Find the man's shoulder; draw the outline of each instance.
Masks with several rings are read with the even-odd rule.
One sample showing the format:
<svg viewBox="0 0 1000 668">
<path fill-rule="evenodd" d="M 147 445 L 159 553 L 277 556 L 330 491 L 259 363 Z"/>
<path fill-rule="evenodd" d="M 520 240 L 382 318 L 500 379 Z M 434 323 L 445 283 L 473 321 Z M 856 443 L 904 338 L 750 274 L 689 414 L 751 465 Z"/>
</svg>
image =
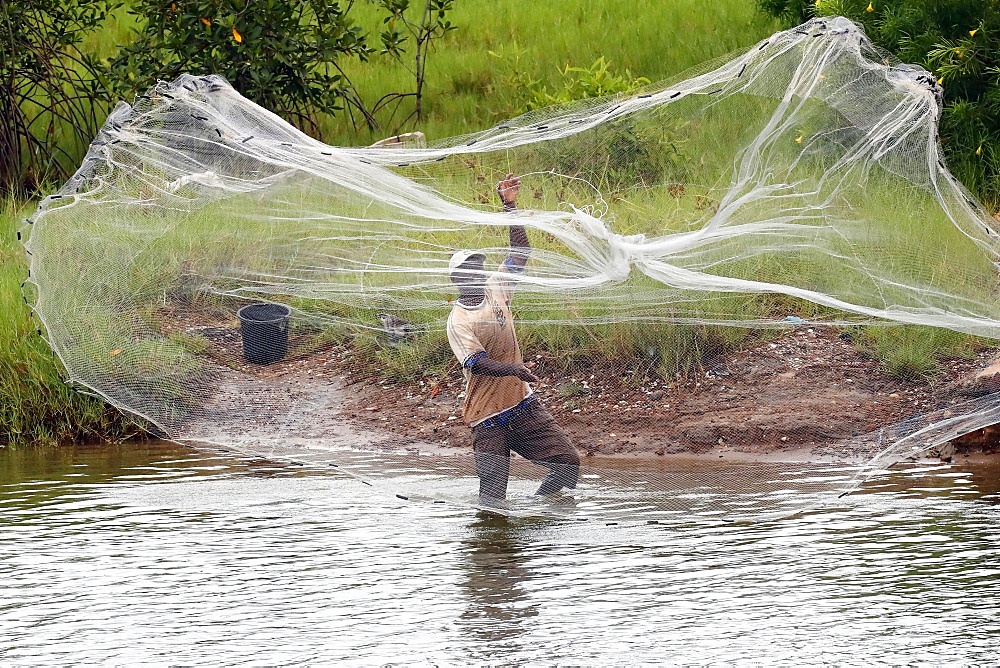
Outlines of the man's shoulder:
<svg viewBox="0 0 1000 668">
<path fill-rule="evenodd" d="M 452 303 L 452 307 L 446 320 L 446 328 L 452 329 L 456 326 L 464 325 L 471 320 L 473 312 L 459 304 L 457 300 Z"/>
</svg>

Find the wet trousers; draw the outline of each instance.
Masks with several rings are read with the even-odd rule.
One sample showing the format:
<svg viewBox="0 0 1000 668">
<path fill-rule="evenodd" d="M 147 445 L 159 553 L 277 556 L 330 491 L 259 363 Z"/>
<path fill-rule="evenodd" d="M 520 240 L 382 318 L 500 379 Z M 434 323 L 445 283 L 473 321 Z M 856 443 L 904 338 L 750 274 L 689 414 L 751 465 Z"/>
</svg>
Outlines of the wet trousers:
<svg viewBox="0 0 1000 668">
<path fill-rule="evenodd" d="M 550 469 L 535 494 L 542 495 L 552 494 L 563 488 L 574 488 L 578 482 L 580 458 L 568 435 L 556 422 L 550 413 L 537 402 L 532 402 L 526 410 L 512 419 L 505 425 L 484 426 L 480 424 L 472 427 L 472 438 L 477 473 L 480 481 L 480 496 L 495 499 L 505 499 L 510 470 L 510 456 L 511 450 L 531 462 Z"/>
</svg>

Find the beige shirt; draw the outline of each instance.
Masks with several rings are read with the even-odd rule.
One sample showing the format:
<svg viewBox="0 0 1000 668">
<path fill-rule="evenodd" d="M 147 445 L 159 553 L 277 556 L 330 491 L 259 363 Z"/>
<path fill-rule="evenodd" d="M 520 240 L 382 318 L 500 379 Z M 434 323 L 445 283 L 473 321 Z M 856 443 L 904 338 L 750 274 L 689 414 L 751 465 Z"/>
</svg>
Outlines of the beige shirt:
<svg viewBox="0 0 1000 668">
<path fill-rule="evenodd" d="M 464 306 L 457 299 L 447 322 L 447 335 L 454 354 L 462 364 L 466 382 L 466 395 L 463 414 L 464 420 L 471 426 L 514 406 L 531 394 L 532 390 L 527 383 L 514 376 L 499 377 L 472 373 L 468 362 L 484 351 L 491 360 L 510 364 L 523 362 L 515 331 L 510 306 L 516 278 L 503 266 L 487 280 L 484 287 L 484 300 L 480 305 L 473 307 Z"/>
</svg>

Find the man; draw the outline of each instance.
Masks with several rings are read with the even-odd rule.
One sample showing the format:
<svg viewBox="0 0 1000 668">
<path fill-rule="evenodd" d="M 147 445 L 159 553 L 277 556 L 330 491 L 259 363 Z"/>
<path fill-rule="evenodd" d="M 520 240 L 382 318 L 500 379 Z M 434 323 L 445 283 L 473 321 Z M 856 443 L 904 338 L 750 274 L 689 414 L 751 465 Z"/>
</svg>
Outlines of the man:
<svg viewBox="0 0 1000 668">
<path fill-rule="evenodd" d="M 477 474 L 480 480 L 480 499 L 488 504 L 505 499 L 509 475 L 511 451 L 550 470 L 535 494 L 552 495 L 564 487 L 575 488 L 579 475 L 579 456 L 566 433 L 556 423 L 550 413 L 541 406 L 528 383 L 539 380 L 531 371 L 535 364 L 523 362 L 514 328 L 510 305 L 518 275 L 524 270 L 530 250 L 526 229 L 520 225 L 510 225 L 510 254 L 497 272 L 484 272 L 485 254 L 466 250 L 455 252 L 449 264 L 451 281 L 457 285 L 459 294 L 447 322 L 447 333 L 452 349 L 462 365 L 466 380 L 464 419 L 471 427 Z M 512 173 L 496 186 L 505 211 L 515 210 L 520 181 Z"/>
</svg>

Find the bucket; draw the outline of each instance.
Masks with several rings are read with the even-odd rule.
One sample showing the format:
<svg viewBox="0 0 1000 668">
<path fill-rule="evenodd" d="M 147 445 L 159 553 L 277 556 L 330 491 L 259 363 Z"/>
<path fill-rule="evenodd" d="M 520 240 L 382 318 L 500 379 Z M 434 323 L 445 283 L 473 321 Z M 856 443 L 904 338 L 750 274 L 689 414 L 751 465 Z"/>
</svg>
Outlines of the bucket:
<svg viewBox="0 0 1000 668">
<path fill-rule="evenodd" d="M 272 303 L 258 303 L 244 306 L 237 311 L 239 321 L 244 354 L 247 361 L 256 364 L 269 364 L 279 361 L 287 354 L 288 334 L 288 326 L 291 310 L 288 306 Z"/>
</svg>

